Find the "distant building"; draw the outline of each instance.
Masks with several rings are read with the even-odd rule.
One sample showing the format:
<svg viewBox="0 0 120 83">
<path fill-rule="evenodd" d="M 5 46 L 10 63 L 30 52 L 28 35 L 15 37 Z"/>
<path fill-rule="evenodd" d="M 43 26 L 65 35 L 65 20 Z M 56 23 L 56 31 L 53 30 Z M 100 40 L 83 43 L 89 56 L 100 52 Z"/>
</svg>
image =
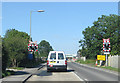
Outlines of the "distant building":
<svg viewBox="0 0 120 83">
<path fill-rule="evenodd" d="M 82 57 L 81 52 L 79 51 L 77 51 L 77 57 Z"/>
<path fill-rule="evenodd" d="M 66 58 L 70 59 L 78 57 L 77 56 L 77 54 L 66 54 Z"/>
</svg>

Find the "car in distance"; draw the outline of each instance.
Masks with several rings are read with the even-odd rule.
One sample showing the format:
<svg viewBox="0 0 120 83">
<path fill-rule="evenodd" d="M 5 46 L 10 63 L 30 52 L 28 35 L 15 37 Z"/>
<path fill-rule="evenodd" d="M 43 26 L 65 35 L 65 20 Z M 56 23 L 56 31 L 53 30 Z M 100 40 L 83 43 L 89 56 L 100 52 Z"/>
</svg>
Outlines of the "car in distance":
<svg viewBox="0 0 120 83">
<path fill-rule="evenodd" d="M 67 71 L 67 62 L 66 57 L 63 51 L 50 51 L 47 59 L 47 71 L 56 70 L 60 70 Z"/>
</svg>

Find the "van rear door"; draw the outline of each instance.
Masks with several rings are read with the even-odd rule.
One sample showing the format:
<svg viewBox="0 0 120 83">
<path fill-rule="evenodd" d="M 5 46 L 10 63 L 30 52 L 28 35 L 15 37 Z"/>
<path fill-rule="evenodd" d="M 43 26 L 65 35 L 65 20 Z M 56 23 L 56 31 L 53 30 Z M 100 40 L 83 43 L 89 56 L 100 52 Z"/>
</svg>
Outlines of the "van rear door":
<svg viewBox="0 0 120 83">
<path fill-rule="evenodd" d="M 58 59 L 57 63 L 60 65 L 65 65 L 65 55 L 62 53 L 58 53 Z"/>
<path fill-rule="evenodd" d="M 56 60 L 56 52 L 54 53 L 50 53 L 49 60 L 49 64 L 51 65 L 55 65 L 57 63 Z"/>
</svg>

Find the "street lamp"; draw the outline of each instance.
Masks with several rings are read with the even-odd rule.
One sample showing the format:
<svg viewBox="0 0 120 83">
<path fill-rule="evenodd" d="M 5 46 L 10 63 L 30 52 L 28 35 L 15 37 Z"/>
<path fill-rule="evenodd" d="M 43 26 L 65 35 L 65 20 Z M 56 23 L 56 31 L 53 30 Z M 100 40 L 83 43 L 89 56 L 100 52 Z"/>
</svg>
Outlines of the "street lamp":
<svg viewBox="0 0 120 83">
<path fill-rule="evenodd" d="M 39 10 L 36 12 L 44 12 L 44 10 Z"/>
<path fill-rule="evenodd" d="M 31 20 L 32 12 L 44 12 L 44 10 L 40 10 L 36 11 L 30 11 L 30 42 L 31 40 Z"/>
</svg>

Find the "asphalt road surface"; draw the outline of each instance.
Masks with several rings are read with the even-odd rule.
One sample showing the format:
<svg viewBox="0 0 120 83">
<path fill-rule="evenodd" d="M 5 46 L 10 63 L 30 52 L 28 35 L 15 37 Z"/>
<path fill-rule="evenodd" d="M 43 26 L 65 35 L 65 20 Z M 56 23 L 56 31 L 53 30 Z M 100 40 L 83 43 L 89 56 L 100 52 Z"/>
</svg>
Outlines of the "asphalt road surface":
<svg viewBox="0 0 120 83">
<path fill-rule="evenodd" d="M 5 81 L 5 83 L 6 83 L 6 81 L 8 82 L 12 81 L 10 82 L 15 81 L 20 81 L 24 83 L 29 83 L 33 81 L 34 82 L 39 81 L 37 82 L 42 81 L 49 81 L 47 82 L 52 81 L 70 81 L 68 82 L 73 81 L 73 82 L 76 81 L 84 81 L 86 83 L 89 81 L 114 81 L 118 81 L 118 75 L 116 74 L 111 73 L 107 71 L 108 72 L 100 70 L 85 66 L 83 66 L 77 63 L 73 62 L 68 62 L 68 67 L 66 72 L 61 71 L 57 71 L 47 72 L 47 68 L 46 66 L 35 68 L 26 69 L 22 71 L 18 71 L 20 72 L 24 72 L 22 74 L 18 73 L 17 75 L 9 76 L 3 79 L 3 81 Z M 112 83 L 114 82 L 110 82 Z"/>
<path fill-rule="evenodd" d="M 31 78 L 26 81 L 118 81 L 118 75 L 111 73 L 100 70 L 95 69 L 93 68 L 82 66 L 76 63 L 72 62 L 68 62 L 68 67 L 67 72 L 58 71 L 48 72 L 47 73 L 47 69 L 46 66 L 38 71 L 33 75 L 32 76 Z"/>
<path fill-rule="evenodd" d="M 27 81 L 27 82 L 32 81 L 84 81 L 78 77 L 80 76 L 78 76 L 73 72 L 75 71 L 69 68 L 68 66 L 67 71 L 68 72 L 58 71 L 47 72 L 47 68 L 45 65 L 45 67 L 41 69 L 32 75 Z"/>
<path fill-rule="evenodd" d="M 95 69 L 88 67 L 83 66 L 73 62 L 68 62 L 68 66 L 73 69 L 78 76 L 85 81 L 118 81 L 118 75 L 107 72 L 100 70 Z"/>
</svg>

